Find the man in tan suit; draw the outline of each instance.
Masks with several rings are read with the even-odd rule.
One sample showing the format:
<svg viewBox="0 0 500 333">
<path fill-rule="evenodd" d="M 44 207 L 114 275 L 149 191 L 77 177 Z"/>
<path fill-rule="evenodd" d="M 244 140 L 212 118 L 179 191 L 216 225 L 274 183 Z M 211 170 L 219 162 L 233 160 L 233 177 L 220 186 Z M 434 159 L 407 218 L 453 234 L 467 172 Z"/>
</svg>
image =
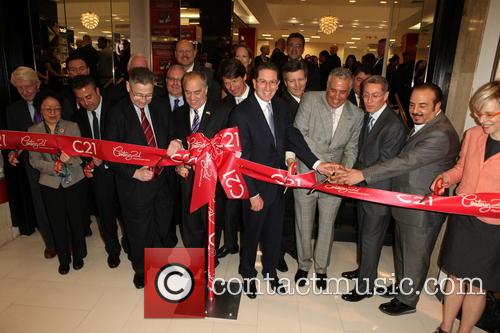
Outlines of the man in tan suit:
<svg viewBox="0 0 500 333">
<path fill-rule="evenodd" d="M 301 101 L 294 125 L 300 130 L 312 152 L 322 160 L 353 166 L 358 154 L 358 140 L 363 122 L 363 112 L 347 100 L 353 83 L 352 75 L 348 69 L 338 68 L 330 73 L 327 83 L 327 90 L 323 92 L 306 92 Z M 298 268 L 295 279 L 299 286 L 303 286 L 309 270 L 312 265 L 313 258 L 317 278 L 316 285 L 318 289 L 326 289 L 326 272 L 330 260 L 331 248 L 333 240 L 333 227 L 335 218 L 341 202 L 340 198 L 327 194 L 316 192 L 308 195 L 308 190 L 298 189 L 294 191 L 296 220 L 296 230 L 298 257 Z M 316 205 L 319 209 L 319 227 L 317 239 L 313 250 L 312 243 L 312 236 Z M 311 171 L 299 159 L 299 173 Z M 293 157 L 289 156 L 288 162 L 292 162 Z"/>
</svg>

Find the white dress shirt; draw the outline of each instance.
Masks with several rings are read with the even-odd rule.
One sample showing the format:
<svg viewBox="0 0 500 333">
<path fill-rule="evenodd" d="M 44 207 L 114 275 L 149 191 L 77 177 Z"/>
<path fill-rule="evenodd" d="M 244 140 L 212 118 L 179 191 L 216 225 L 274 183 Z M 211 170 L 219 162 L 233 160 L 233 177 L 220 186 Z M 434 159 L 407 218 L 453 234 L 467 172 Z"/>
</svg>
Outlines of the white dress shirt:
<svg viewBox="0 0 500 333">
<path fill-rule="evenodd" d="M 100 128 L 101 122 L 101 116 L 102 102 L 102 98 L 100 98 L 100 101 L 97 107 L 94 111 L 95 111 L 97 117 L 98 123 L 99 128 Z M 92 112 L 87 110 L 87 114 L 93 138 L 95 138 L 95 135 L 93 127 L 93 117 Z M 101 137 L 101 136 L 99 132 L 99 137 Z"/>
</svg>

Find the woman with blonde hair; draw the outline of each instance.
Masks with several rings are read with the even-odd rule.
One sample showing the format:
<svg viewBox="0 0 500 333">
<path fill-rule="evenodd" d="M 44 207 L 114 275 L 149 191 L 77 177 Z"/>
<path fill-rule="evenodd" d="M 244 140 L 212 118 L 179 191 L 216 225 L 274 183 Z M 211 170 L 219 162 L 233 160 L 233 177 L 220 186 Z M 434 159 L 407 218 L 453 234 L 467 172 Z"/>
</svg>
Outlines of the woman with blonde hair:
<svg viewBox="0 0 500 333">
<path fill-rule="evenodd" d="M 448 279 L 444 289 L 443 318 L 437 333 L 452 332 L 454 321 L 461 308 L 462 312 L 458 333 L 470 332 L 481 317 L 485 307 L 487 290 L 496 292 L 500 291 L 500 219 L 457 215 L 451 215 L 449 219 L 441 251 L 440 264 L 443 270 L 448 273 Z M 471 98 L 469 106 L 478 125 L 468 130 L 465 134 L 458 162 L 453 168 L 436 177 L 431 187 L 434 190 L 438 183 L 442 183 L 443 189 L 458 183 L 456 194 L 469 194 L 485 192 L 500 193 L 500 181 L 498 175 L 500 168 L 500 81 L 494 81 L 481 86 Z"/>
</svg>

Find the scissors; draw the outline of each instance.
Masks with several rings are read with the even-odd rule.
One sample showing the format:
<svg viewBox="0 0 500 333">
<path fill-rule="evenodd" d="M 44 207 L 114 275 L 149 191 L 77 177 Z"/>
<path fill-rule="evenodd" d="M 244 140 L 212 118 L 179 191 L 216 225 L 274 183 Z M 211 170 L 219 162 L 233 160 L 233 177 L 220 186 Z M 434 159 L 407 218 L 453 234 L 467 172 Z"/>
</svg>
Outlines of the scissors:
<svg viewBox="0 0 500 333">
<path fill-rule="evenodd" d="M 318 186 L 319 187 L 321 185 L 329 182 L 331 178 L 334 174 L 327 176 L 326 177 L 326 178 L 322 180 L 315 183 L 312 187 L 307 193 L 307 195 L 309 195 L 315 192 Z"/>
<path fill-rule="evenodd" d="M 443 187 L 443 180 L 444 179 L 440 178 L 436 181 L 434 188 L 434 190 L 424 195 L 420 201 L 419 202 L 419 203 L 423 203 L 424 202 L 430 197 L 434 195 L 435 196 L 439 196 L 441 191 Z"/>
</svg>

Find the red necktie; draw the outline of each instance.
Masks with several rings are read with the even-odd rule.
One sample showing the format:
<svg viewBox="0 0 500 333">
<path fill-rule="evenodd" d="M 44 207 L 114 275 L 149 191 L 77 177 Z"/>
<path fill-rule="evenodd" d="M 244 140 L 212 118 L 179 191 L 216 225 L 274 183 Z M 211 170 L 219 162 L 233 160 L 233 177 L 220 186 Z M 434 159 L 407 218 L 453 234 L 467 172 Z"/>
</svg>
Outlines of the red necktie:
<svg viewBox="0 0 500 333">
<path fill-rule="evenodd" d="M 141 113 L 141 126 L 147 141 L 148 146 L 153 147 L 157 147 L 157 145 L 154 136 L 153 130 L 150 123 L 147 118 L 145 114 L 145 112 L 143 108 L 140 109 Z"/>
</svg>

